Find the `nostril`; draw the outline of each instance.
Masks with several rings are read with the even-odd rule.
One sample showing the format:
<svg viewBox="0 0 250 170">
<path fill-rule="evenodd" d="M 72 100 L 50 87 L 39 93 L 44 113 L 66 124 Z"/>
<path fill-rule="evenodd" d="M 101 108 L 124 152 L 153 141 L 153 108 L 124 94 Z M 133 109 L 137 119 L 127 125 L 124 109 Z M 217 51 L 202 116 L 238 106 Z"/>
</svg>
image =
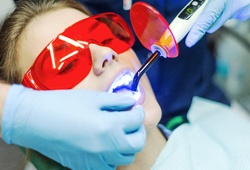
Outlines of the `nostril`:
<svg viewBox="0 0 250 170">
<path fill-rule="evenodd" d="M 106 65 L 107 62 L 108 64 L 108 60 L 106 58 L 103 62 L 102 67 L 103 69 Z"/>
<path fill-rule="evenodd" d="M 118 61 L 118 58 L 114 55 L 112 55 L 112 60 Z"/>
<path fill-rule="evenodd" d="M 118 61 L 118 58 L 114 55 L 112 55 L 112 59 L 108 58 L 110 59 L 105 59 L 102 64 L 102 68 L 104 68 L 111 60 Z"/>
</svg>

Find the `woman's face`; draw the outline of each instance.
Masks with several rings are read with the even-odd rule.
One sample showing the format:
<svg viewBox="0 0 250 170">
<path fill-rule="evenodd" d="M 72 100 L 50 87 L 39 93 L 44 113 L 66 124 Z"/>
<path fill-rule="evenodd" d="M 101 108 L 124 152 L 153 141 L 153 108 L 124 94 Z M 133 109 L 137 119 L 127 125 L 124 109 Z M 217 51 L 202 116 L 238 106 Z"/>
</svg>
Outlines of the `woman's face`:
<svg viewBox="0 0 250 170">
<path fill-rule="evenodd" d="M 48 43 L 66 28 L 76 22 L 88 17 L 87 15 L 77 10 L 70 8 L 64 8 L 38 16 L 27 25 L 22 33 L 18 42 L 18 49 L 19 47 L 18 58 L 24 75 L 33 63 L 38 55 Z M 99 91 L 108 91 L 114 83 L 120 80 L 118 77 L 130 71 L 135 73 L 140 67 L 139 61 L 133 50 L 130 49 L 120 54 L 116 54 L 112 49 L 94 44 L 89 44 L 92 60 L 92 68 L 87 77 L 74 87 L 76 89 L 85 89 Z M 145 119 L 144 123 L 146 128 L 148 131 L 158 123 L 161 116 L 161 110 L 156 100 L 146 76 L 142 76 L 139 86 L 141 95 L 137 102 L 137 104 L 143 105 L 145 112 Z"/>
</svg>

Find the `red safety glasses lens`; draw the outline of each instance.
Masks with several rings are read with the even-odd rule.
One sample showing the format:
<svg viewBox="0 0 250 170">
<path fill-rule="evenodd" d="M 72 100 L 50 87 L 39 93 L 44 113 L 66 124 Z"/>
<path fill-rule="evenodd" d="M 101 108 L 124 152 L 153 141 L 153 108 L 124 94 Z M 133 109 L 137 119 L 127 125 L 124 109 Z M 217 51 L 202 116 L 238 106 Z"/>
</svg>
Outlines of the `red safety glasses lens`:
<svg viewBox="0 0 250 170">
<path fill-rule="evenodd" d="M 88 45 L 92 43 L 102 46 L 109 47 L 117 53 L 121 53 L 129 49 L 134 44 L 134 37 L 127 23 L 118 15 L 114 13 L 102 13 L 104 14 L 95 15 L 80 21 L 67 28 L 64 32 L 60 34 L 46 46 L 36 59 L 34 63 L 26 73 L 21 84 L 36 89 L 69 89 L 74 87 L 88 75 L 92 67 L 92 62 L 91 53 Z"/>
</svg>

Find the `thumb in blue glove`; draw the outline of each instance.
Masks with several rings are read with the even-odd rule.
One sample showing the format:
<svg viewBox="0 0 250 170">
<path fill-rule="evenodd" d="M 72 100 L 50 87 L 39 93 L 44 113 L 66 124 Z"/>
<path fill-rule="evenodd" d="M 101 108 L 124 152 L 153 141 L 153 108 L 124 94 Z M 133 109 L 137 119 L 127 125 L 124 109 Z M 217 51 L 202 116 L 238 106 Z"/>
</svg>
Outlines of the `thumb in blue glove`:
<svg viewBox="0 0 250 170">
<path fill-rule="evenodd" d="M 122 165 L 132 163 L 137 152 L 141 151 L 145 143 L 146 135 L 143 124 L 144 114 L 142 107 L 138 106 L 128 110 L 136 101 L 132 98 L 116 94 L 100 92 L 100 93 L 91 91 L 75 90 L 39 91 L 28 89 L 20 85 L 11 85 L 4 108 L 2 120 L 2 137 L 6 143 L 11 144 L 11 143 L 36 150 L 41 153 L 69 168 L 76 169 L 114 169 L 116 165 Z"/>
<path fill-rule="evenodd" d="M 209 0 L 208 4 L 206 6 L 203 11 L 197 19 L 186 38 L 186 45 L 189 47 L 193 46 L 197 42 L 203 37 L 206 32 L 211 33 L 212 33 L 219 29 L 227 20 L 232 19 L 245 20 L 249 18 L 250 18 L 250 0 Z"/>
</svg>

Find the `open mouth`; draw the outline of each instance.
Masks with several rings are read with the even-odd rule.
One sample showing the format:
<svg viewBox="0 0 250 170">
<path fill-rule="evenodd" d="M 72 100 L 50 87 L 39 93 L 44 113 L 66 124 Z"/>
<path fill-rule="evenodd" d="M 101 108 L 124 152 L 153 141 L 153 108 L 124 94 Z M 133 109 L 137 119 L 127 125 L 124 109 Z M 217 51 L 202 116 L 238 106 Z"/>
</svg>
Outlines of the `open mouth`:
<svg viewBox="0 0 250 170">
<path fill-rule="evenodd" d="M 136 101 L 138 101 L 141 95 L 140 89 L 138 85 L 138 87 L 136 91 L 132 91 L 128 88 L 119 88 L 121 87 L 125 87 L 129 86 L 132 82 L 133 81 L 134 73 L 132 71 L 128 71 L 124 73 L 121 73 L 114 81 L 110 87 L 108 91 L 110 93 L 117 93 L 122 94 L 133 97 Z"/>
</svg>

